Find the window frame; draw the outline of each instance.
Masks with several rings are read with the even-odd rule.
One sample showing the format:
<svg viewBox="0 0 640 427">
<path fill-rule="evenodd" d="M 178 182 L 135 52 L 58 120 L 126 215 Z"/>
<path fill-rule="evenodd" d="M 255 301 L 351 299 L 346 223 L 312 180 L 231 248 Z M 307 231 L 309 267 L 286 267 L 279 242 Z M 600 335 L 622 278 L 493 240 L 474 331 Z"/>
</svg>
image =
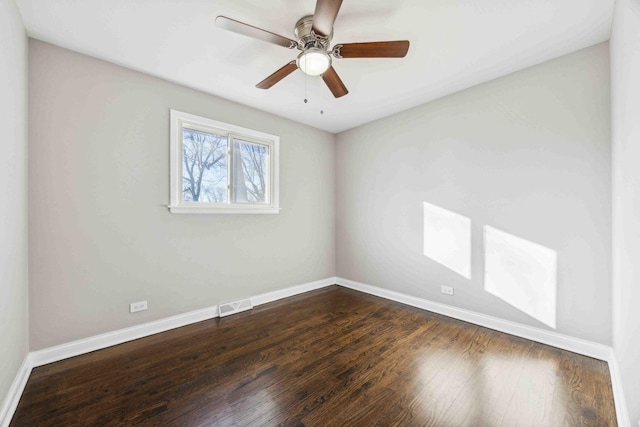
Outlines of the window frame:
<svg viewBox="0 0 640 427">
<path fill-rule="evenodd" d="M 170 114 L 170 202 L 169 209 L 171 213 L 188 214 L 276 214 L 280 212 L 279 201 L 279 137 L 274 135 L 171 109 Z M 195 202 L 184 201 L 182 196 L 183 184 L 183 150 L 182 129 L 186 123 L 190 129 L 227 136 L 227 203 Z M 265 145 L 269 147 L 268 175 L 268 185 L 266 190 L 270 202 L 261 204 L 243 202 L 235 203 L 231 199 L 233 181 L 232 177 L 234 141 Z"/>
</svg>

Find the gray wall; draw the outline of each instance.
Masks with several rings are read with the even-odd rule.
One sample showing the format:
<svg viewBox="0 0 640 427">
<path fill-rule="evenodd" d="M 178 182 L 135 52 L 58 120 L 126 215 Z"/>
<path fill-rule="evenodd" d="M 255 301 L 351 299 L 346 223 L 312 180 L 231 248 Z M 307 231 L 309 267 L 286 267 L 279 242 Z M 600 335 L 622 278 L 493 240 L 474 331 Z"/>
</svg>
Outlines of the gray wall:
<svg viewBox="0 0 640 427">
<path fill-rule="evenodd" d="M 29 48 L 30 120 L 29 174 L 30 228 L 30 338 L 32 351 L 116 329 L 335 275 L 334 164 L 335 136 L 306 126 L 32 39 Z M 280 204 L 283 209 L 279 215 L 182 215 L 169 213 L 169 108 L 255 129 L 280 136 Z M 128 303 L 147 299 L 149 310 L 129 315 Z"/>
<path fill-rule="evenodd" d="M 0 199 L 2 203 L 0 210 L 0 409 L 10 386 L 28 350 L 28 297 L 27 274 L 27 61 L 27 37 L 17 8 L 13 0 L 0 0 L 0 129 L 2 129 L 2 155 L 0 155 Z"/>
<path fill-rule="evenodd" d="M 557 307 L 557 332 L 606 344 L 611 344 L 611 175 L 608 44 L 604 43 L 530 68 L 338 135 L 336 148 L 337 188 L 337 276 L 542 328 L 548 327 L 483 290 L 483 225 L 491 226 L 555 250 L 558 256 Z M 468 217 L 472 222 L 472 276 L 469 280 L 423 256 L 423 200 Z M 454 298 L 440 293 L 441 284 L 455 286 Z"/>
<path fill-rule="evenodd" d="M 620 371 L 631 423 L 634 427 L 640 418 L 640 270 L 640 119 L 640 2 L 631 0 L 617 0 L 611 42 L 612 111 L 613 177 L 613 344 Z"/>
</svg>

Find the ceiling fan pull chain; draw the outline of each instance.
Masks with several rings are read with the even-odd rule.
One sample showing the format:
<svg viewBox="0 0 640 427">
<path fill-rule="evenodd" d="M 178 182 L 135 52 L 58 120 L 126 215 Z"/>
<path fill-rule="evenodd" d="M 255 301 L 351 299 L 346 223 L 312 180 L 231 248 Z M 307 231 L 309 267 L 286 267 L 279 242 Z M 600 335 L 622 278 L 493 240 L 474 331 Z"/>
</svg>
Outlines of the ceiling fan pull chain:
<svg viewBox="0 0 640 427">
<path fill-rule="evenodd" d="M 308 76 L 305 72 L 304 75 L 304 84 L 305 92 L 304 103 L 308 103 L 307 94 L 307 76 Z M 305 61 L 305 68 L 306 66 L 306 57 L 302 59 Z"/>
<path fill-rule="evenodd" d="M 321 106 L 320 113 L 322 116 L 324 113 L 324 109 L 323 111 L 324 104 L 324 100 L 325 96 L 324 95 L 324 91 L 321 84 L 320 85 L 320 106 Z M 318 81 L 320 80 L 319 78 Z"/>
</svg>

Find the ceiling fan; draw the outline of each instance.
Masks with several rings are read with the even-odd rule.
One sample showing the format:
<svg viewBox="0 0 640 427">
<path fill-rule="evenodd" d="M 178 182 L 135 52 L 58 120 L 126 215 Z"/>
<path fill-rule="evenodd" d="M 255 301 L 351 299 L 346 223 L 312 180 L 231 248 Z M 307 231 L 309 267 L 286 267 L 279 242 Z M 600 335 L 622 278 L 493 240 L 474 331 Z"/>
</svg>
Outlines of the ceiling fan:
<svg viewBox="0 0 640 427">
<path fill-rule="evenodd" d="M 315 76 L 321 75 L 325 83 L 336 98 L 346 95 L 348 91 L 332 65 L 332 57 L 340 59 L 345 58 L 400 58 L 406 56 L 409 46 L 409 40 L 335 44 L 331 50 L 330 45 L 333 34 L 333 25 L 343 0 L 317 0 L 315 11 L 313 15 L 305 16 L 298 20 L 294 28 L 295 40 L 262 29 L 224 16 L 218 16 L 215 22 L 218 27 L 233 32 L 292 49 L 297 49 L 301 51 L 296 60 L 289 62 L 255 86 L 261 89 L 268 89 L 290 74 L 298 68 L 308 75 Z"/>
</svg>

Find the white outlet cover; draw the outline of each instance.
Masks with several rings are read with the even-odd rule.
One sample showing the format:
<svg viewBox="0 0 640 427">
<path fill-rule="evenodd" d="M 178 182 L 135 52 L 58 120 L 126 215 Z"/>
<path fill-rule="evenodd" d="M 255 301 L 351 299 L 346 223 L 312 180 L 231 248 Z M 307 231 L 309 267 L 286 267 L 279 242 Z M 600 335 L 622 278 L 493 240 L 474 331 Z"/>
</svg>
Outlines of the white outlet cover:
<svg viewBox="0 0 640 427">
<path fill-rule="evenodd" d="M 445 286 L 441 286 L 441 293 L 453 296 L 454 294 L 454 289 L 453 287 Z"/>
<path fill-rule="evenodd" d="M 130 313 L 138 312 L 139 311 L 143 311 L 147 309 L 147 301 L 141 301 L 139 302 L 131 303 L 130 306 Z"/>
</svg>

